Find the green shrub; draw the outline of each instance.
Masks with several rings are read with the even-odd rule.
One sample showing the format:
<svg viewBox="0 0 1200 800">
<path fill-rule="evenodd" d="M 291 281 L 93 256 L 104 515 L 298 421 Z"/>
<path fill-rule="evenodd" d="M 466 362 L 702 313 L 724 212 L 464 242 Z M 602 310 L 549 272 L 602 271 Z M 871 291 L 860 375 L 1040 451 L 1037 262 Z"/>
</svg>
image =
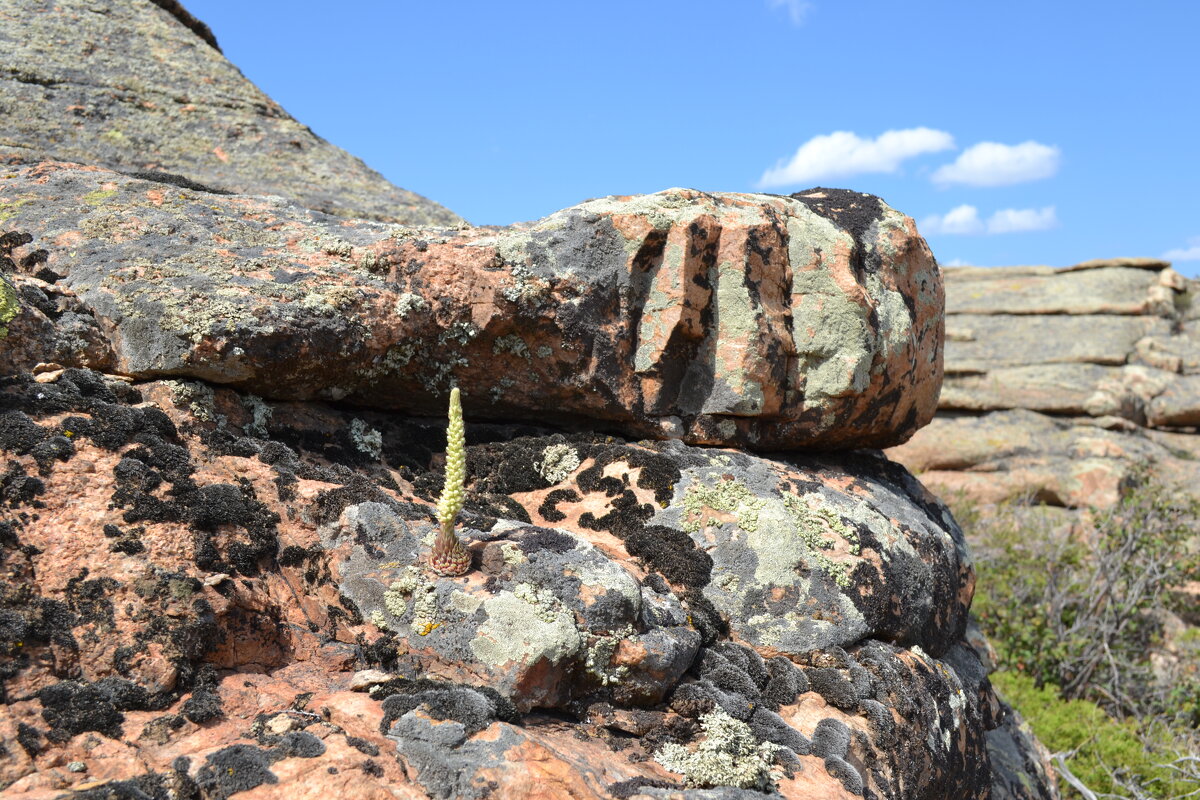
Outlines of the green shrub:
<svg viewBox="0 0 1200 800">
<path fill-rule="evenodd" d="M 1145 732 L 1134 720 L 1116 721 L 1096 704 L 1082 700 L 1063 700 L 1054 686 L 1038 687 L 1030 675 L 1012 671 L 998 671 L 991 676 L 993 684 L 1007 701 L 1022 714 L 1040 741 L 1053 752 L 1067 754 L 1064 761 L 1072 774 L 1098 796 L 1176 798 L 1200 790 L 1200 783 L 1166 764 L 1188 757 L 1178 749 L 1169 731 L 1157 726 Z M 1066 798 L 1083 796 L 1060 779 L 1060 789 Z"/>
<path fill-rule="evenodd" d="M 979 508 L 963 508 L 964 527 L 975 555 L 978 577 L 974 613 L 998 653 L 1001 667 L 1031 676 L 1038 686 L 1055 685 L 1066 699 L 1092 699 L 1117 717 L 1173 713 L 1189 717 L 1180 721 L 1194 726 L 1200 719 L 1200 681 L 1186 669 L 1166 683 L 1155 678 L 1149 655 L 1159 642 L 1163 615 L 1176 602 L 1170 590 L 1196 578 L 1198 565 L 1194 542 L 1200 527 L 1200 501 L 1185 492 L 1173 491 L 1141 475 L 1114 508 L 1075 514 L 1059 509 L 1009 502 L 984 513 Z"/>
<path fill-rule="evenodd" d="M 1200 499 L 1156 482 L 1142 469 L 1114 508 L 1079 512 L 1016 501 L 985 508 L 959 499 L 953 508 L 976 557 L 977 583 L 973 612 L 996 651 L 1000 668 L 991 678 L 1003 695 L 1028 721 L 1039 739 L 1064 759 L 1068 770 L 1098 798 L 1200 798 L 1200 678 L 1200 633 L 1194 627 L 1172 635 L 1173 658 L 1151 663 L 1151 654 L 1162 649 L 1164 622 L 1181 625 L 1170 613 L 1181 600 L 1174 590 L 1198 576 L 1196 538 L 1200 531 Z M 1063 780 L 1064 798 L 1085 797 Z"/>
</svg>

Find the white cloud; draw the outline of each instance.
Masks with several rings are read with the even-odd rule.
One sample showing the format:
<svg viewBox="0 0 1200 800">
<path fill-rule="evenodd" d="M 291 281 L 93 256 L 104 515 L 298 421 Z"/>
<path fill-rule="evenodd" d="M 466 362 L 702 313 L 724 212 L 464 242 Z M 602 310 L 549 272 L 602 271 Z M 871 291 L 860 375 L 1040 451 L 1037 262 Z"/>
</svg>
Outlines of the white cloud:
<svg viewBox="0 0 1200 800">
<path fill-rule="evenodd" d="M 998 234 L 1047 230 L 1059 226 L 1054 205 L 1039 209 L 1005 209 L 997 211 L 989 218 L 987 228 L 989 234 Z"/>
<path fill-rule="evenodd" d="M 939 260 L 939 265 L 946 267 L 951 267 L 970 266 L 971 263 L 958 258 L 955 258 L 943 263 Z"/>
<path fill-rule="evenodd" d="M 807 15 L 812 9 L 814 4 L 805 0 L 767 0 L 768 4 L 771 8 L 785 8 L 787 11 L 792 23 L 797 26 L 802 25 Z"/>
<path fill-rule="evenodd" d="M 993 142 L 983 142 L 972 146 L 963 151 L 953 163 L 945 165 L 936 170 L 932 177 L 935 182 L 943 184 L 959 183 L 975 186 L 1002 186 L 1046 178 L 1055 174 L 1058 169 L 1061 153 L 1058 147 L 1045 145 L 1034 141 L 1027 141 L 1017 145 L 1009 145 Z"/>
<path fill-rule="evenodd" d="M 942 215 L 931 215 L 922 220 L 918 227 L 924 235 L 968 235 L 979 234 L 985 232 L 985 227 L 978 215 L 978 211 L 974 206 L 963 204 Z"/>
<path fill-rule="evenodd" d="M 980 217 L 976 207 L 964 203 L 943 215 L 930 215 L 919 223 L 919 230 L 925 235 L 963 235 L 998 234 L 1045 230 L 1059 225 L 1054 206 L 1037 209 L 1005 209 L 994 212 L 985 223 Z"/>
<path fill-rule="evenodd" d="M 1167 251 L 1160 257 L 1165 260 L 1178 261 L 1195 261 L 1200 260 L 1200 237 L 1192 237 L 1188 239 L 1189 248 L 1175 248 Z"/>
<path fill-rule="evenodd" d="M 834 177 L 842 177 L 864 173 L 894 173 L 903 160 L 922 154 L 954 148 L 954 138 L 948 133 L 924 127 L 899 130 L 889 130 L 874 139 L 864 139 L 849 131 L 839 131 L 829 134 L 816 136 L 802 144 L 786 164 L 781 161 L 774 168 L 766 170 L 759 182 L 760 188 L 808 183 Z"/>
</svg>

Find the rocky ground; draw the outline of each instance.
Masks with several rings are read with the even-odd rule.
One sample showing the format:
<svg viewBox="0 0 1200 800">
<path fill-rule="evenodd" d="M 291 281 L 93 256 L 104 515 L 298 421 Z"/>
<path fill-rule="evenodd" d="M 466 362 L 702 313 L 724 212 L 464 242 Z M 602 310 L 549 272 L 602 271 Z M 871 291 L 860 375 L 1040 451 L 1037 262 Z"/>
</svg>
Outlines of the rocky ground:
<svg viewBox="0 0 1200 800">
<path fill-rule="evenodd" d="M 444 798 L 1056 798 L 1040 746 L 988 683 L 985 641 L 967 623 L 975 576 L 961 530 L 940 500 L 879 448 L 900 445 L 934 418 L 947 353 L 964 337 L 945 337 L 943 276 L 911 220 L 868 194 L 821 188 L 786 197 L 672 191 L 591 201 L 527 225 L 481 230 L 368 174 L 311 134 L 290 146 L 292 122 L 223 60 L 204 28 L 173 2 L 0 3 L 7 102 L 40 105 L 0 123 L 8 166 L 0 177 L 0 259 L 14 290 L 0 302 L 0 734 L 0 789 L 19 798 L 435 797 Z M 460 386 L 467 419 L 467 504 L 457 524 L 472 560 L 465 576 L 441 577 L 427 565 L 444 471 L 446 395 Z M 208 73 L 234 100 L 222 107 L 145 77 L 176 63 L 191 77 Z M 95 41 L 114 43 L 81 80 L 73 62 L 96 54 Z M 1141 267 L 1158 299 L 1180 291 Z"/>
</svg>

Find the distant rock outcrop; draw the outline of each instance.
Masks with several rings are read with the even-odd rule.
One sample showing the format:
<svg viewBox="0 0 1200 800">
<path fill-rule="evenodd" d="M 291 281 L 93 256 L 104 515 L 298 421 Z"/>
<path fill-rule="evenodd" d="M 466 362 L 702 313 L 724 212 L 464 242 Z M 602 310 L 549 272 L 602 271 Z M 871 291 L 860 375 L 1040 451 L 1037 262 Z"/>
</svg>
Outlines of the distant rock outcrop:
<svg viewBox="0 0 1200 800">
<path fill-rule="evenodd" d="M 1147 258 L 1088 262 L 1072 267 L 946 268 L 946 374 L 936 420 L 907 444 L 888 453 L 921 474 L 922 480 L 942 494 L 961 490 L 988 502 L 1028 493 L 1043 502 L 1075 508 L 1115 503 L 1121 484 L 1139 463 L 1153 464 L 1162 477 L 1185 486 L 1200 486 L 1200 392 L 1200 286 L 1173 271 L 1168 263 Z"/>
<path fill-rule="evenodd" d="M 138 174 L 154 173 L 153 179 L 186 186 L 196 184 L 232 193 L 278 195 L 330 214 L 420 225 L 456 225 L 462 220 L 442 206 L 394 185 L 354 157 L 317 136 L 247 80 L 216 48 L 211 32 L 174 0 L 0 0 L 0 163 L 34 163 L 45 160 L 70 161 Z M 0 220 L 5 216 L 7 199 L 0 201 Z"/>
</svg>

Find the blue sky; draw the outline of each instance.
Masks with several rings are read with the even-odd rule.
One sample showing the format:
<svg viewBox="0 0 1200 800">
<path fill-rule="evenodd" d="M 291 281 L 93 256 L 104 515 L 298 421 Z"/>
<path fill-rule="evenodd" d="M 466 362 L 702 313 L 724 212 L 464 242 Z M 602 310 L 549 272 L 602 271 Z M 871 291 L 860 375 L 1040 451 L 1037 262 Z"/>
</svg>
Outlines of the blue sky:
<svg viewBox="0 0 1200 800">
<path fill-rule="evenodd" d="M 1070 264 L 1087 259 L 1120 256 L 1168 257 L 1183 274 L 1200 276 L 1200 3 L 1183 0 L 1131 2 L 907 0 L 675 0 L 390 2 L 281 0 L 184 0 L 189 10 L 211 26 L 228 58 L 300 121 L 404 187 L 438 201 L 478 225 L 535 219 L 594 196 L 651 192 L 678 185 L 716 191 L 788 193 L 817 185 L 869 191 L 914 218 L 942 264 Z"/>
</svg>

